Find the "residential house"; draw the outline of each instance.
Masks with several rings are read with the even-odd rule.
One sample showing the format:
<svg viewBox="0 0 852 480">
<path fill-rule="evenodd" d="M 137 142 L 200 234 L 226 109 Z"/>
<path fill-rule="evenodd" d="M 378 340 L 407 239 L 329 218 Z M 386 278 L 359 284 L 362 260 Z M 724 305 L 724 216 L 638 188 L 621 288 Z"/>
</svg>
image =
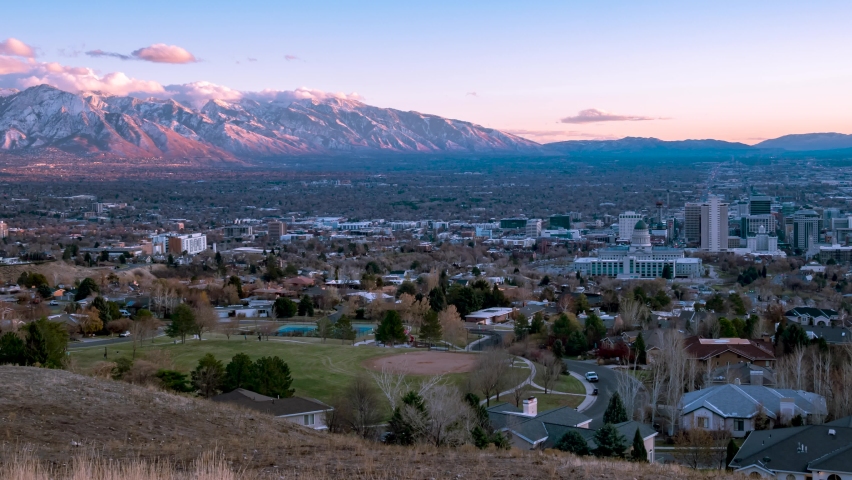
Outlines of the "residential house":
<svg viewBox="0 0 852 480">
<path fill-rule="evenodd" d="M 307 288 L 315 285 L 315 279 L 303 276 L 298 276 L 296 277 L 287 279 L 283 282 L 285 286 L 293 288 L 299 290 Z"/>
<path fill-rule="evenodd" d="M 507 322 L 514 311 L 514 308 L 506 308 L 494 307 L 470 313 L 465 317 L 465 321 L 469 323 L 484 325 L 488 325 Z"/>
<path fill-rule="evenodd" d="M 512 446 L 527 450 L 545 448 L 545 442 L 552 437 L 550 431 L 557 427 L 574 427 L 582 429 L 588 429 L 592 419 L 567 406 L 553 409 L 538 414 L 536 397 L 531 397 L 522 401 L 524 408 L 520 409 L 509 403 L 503 403 L 495 405 L 487 409 L 491 424 L 496 430 L 510 433 Z"/>
<path fill-rule="evenodd" d="M 794 417 L 799 416 L 807 423 L 818 423 L 827 413 L 825 398 L 815 393 L 785 389 L 776 389 L 760 385 L 745 385 L 725 384 L 686 393 L 680 403 L 682 429 L 689 430 L 695 428 L 699 429 L 729 431 L 733 437 L 742 437 L 755 429 L 754 421 L 759 412 L 763 412 L 769 420 L 770 428 L 778 424 L 789 424 Z"/>
<path fill-rule="evenodd" d="M 658 434 L 651 426 L 635 421 L 628 421 L 613 425 L 628 445 L 627 455 L 632 449 L 631 444 L 637 429 L 638 429 L 643 440 L 644 446 L 647 453 L 647 459 L 649 463 L 655 462 L 655 438 Z M 544 444 L 544 448 L 554 448 L 557 442 L 567 433 L 572 430 L 577 432 L 585 439 L 590 450 L 597 449 L 597 444 L 594 437 L 596 432 L 587 428 L 569 427 L 565 427 L 558 425 L 548 424 L 548 432 L 551 434 Z"/>
<path fill-rule="evenodd" d="M 835 425 L 831 423 L 752 432 L 743 444 L 729 465 L 734 471 L 750 478 L 763 478 L 783 480 L 839 480 L 852 478 L 852 430 L 848 425 Z"/>
<path fill-rule="evenodd" d="M 688 355 L 700 363 L 703 368 L 709 367 L 713 368 L 741 363 L 752 363 L 762 366 L 773 367 L 775 362 L 774 350 L 771 344 L 760 340 L 733 338 L 708 339 L 695 336 L 684 339 L 684 347 Z"/>
<path fill-rule="evenodd" d="M 268 397 L 245 389 L 238 389 L 212 397 L 212 401 L 233 404 L 275 416 L 297 424 L 318 430 L 324 430 L 328 428 L 326 415 L 333 410 L 333 408 L 315 399 L 299 397 L 277 398 Z"/>
<path fill-rule="evenodd" d="M 721 366 L 714 369 L 711 373 L 711 381 L 715 384 L 757 385 L 774 386 L 776 383 L 775 373 L 769 368 L 747 363 L 737 363 L 739 364 Z"/>
<path fill-rule="evenodd" d="M 802 327 L 811 340 L 822 339 L 829 345 L 838 345 L 850 343 L 852 340 L 852 332 L 847 327 L 831 324 L 833 325 L 806 325 Z"/>
<path fill-rule="evenodd" d="M 802 325 L 830 325 L 839 319 L 839 315 L 837 311 L 830 309 L 825 309 L 810 307 L 797 307 L 787 311 L 784 314 L 788 321 Z"/>
</svg>

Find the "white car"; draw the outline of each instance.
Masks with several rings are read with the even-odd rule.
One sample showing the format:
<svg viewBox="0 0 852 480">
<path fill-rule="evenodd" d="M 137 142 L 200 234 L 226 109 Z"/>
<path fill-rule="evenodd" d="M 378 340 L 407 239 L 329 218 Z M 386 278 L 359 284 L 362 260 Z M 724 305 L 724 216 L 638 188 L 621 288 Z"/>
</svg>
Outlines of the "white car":
<svg viewBox="0 0 852 480">
<path fill-rule="evenodd" d="M 119 337 L 130 337 L 131 335 L 132 334 L 128 331 L 119 334 Z"/>
<path fill-rule="evenodd" d="M 50 307 L 51 306 L 58 306 L 59 304 L 59 302 L 55 300 L 53 300 L 49 302 Z"/>
<path fill-rule="evenodd" d="M 590 382 L 594 383 L 599 381 L 597 374 L 594 372 L 587 372 L 585 375 L 585 379 L 589 382 Z"/>
</svg>

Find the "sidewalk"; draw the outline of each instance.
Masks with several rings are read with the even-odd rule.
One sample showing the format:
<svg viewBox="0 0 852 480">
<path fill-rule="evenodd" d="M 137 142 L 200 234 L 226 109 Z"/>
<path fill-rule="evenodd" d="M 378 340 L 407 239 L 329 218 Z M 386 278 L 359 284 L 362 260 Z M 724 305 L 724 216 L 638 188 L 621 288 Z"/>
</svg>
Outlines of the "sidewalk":
<svg viewBox="0 0 852 480">
<path fill-rule="evenodd" d="M 586 392 L 586 397 L 583 401 L 577 408 L 578 412 L 582 412 L 587 409 L 591 407 L 595 402 L 598 398 L 592 394 L 595 387 L 589 382 L 581 375 L 575 372 L 570 371 L 571 376 L 575 378 L 581 382 L 585 388 Z"/>
</svg>

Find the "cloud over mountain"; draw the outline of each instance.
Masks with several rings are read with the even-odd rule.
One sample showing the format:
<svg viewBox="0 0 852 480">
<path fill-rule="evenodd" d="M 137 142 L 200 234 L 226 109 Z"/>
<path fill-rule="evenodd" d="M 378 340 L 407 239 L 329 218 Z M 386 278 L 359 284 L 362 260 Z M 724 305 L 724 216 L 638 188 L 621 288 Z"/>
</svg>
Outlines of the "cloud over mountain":
<svg viewBox="0 0 852 480">
<path fill-rule="evenodd" d="M 20 40 L 13 38 L 8 38 L 0 43 L 0 55 L 7 55 L 31 58 L 35 57 L 34 49 Z"/>
<path fill-rule="evenodd" d="M 179 46 L 162 44 L 155 44 L 148 47 L 141 48 L 134 51 L 128 55 L 120 53 L 106 51 L 99 49 L 92 50 L 85 52 L 87 56 L 98 57 L 111 57 L 123 60 L 139 60 L 157 63 L 183 64 L 190 63 L 194 63 L 198 61 L 195 56 L 185 49 Z"/>
<path fill-rule="evenodd" d="M 620 115 L 593 108 L 580 111 L 576 116 L 565 117 L 560 120 L 561 123 L 574 124 L 579 124 L 605 122 L 632 121 L 643 121 L 656 120 L 661 118 L 633 115 Z"/>
</svg>

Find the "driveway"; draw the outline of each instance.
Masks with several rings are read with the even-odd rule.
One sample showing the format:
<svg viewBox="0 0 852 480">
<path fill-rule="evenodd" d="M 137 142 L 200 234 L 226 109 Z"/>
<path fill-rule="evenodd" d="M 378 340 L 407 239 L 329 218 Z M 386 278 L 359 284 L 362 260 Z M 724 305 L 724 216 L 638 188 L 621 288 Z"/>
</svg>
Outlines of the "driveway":
<svg viewBox="0 0 852 480">
<path fill-rule="evenodd" d="M 599 366 L 594 362 L 565 360 L 569 370 L 582 376 L 587 372 L 592 371 L 598 375 L 600 381 L 595 384 L 599 391 L 597 399 L 591 406 L 583 411 L 583 414 L 593 419 L 589 428 L 597 429 L 603 426 L 603 415 L 609 403 L 610 398 L 617 389 L 617 374 L 611 369 L 604 366 Z"/>
</svg>

